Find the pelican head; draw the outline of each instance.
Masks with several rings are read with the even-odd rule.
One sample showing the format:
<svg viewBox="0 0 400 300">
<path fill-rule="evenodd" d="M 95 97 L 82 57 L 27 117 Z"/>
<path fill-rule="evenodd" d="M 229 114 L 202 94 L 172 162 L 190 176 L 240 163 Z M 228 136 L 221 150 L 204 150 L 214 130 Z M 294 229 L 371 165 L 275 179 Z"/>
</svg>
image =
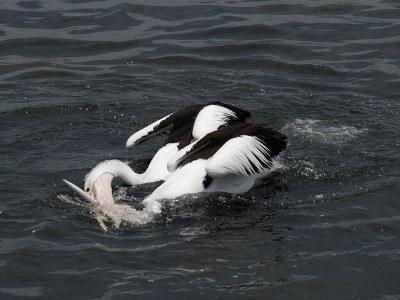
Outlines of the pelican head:
<svg viewBox="0 0 400 300">
<path fill-rule="evenodd" d="M 85 177 L 84 191 L 96 201 L 104 202 L 108 202 L 113 201 L 112 192 L 112 182 L 115 177 L 121 178 L 125 182 L 131 185 L 137 181 L 135 174 L 127 164 L 121 161 L 117 160 L 107 160 L 100 163 L 89 172 Z"/>
<path fill-rule="evenodd" d="M 111 185 L 114 175 L 106 172 L 102 174 L 97 178 L 93 180 L 86 180 L 83 190 L 76 185 L 72 183 L 65 179 L 62 180 L 71 188 L 82 197 L 82 199 L 96 206 L 102 206 L 107 203 L 114 203 L 112 192 L 112 185 Z"/>
<path fill-rule="evenodd" d="M 112 182 L 115 177 L 118 177 L 127 183 L 131 185 L 137 181 L 136 176 L 129 166 L 123 162 L 118 160 L 107 160 L 100 163 L 89 172 L 85 177 L 84 190 L 81 189 L 67 180 L 63 181 L 82 197 L 85 201 L 98 205 L 103 205 L 106 203 L 113 203 L 114 201 L 112 193 Z"/>
</svg>

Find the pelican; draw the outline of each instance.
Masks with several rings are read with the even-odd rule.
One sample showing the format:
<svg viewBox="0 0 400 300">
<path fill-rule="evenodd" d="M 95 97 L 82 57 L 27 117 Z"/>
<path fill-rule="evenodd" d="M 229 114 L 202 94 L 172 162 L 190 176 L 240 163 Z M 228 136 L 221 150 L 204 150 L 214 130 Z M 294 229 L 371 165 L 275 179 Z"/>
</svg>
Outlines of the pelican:
<svg viewBox="0 0 400 300">
<path fill-rule="evenodd" d="M 140 174 L 133 171 L 128 165 L 116 160 L 105 161 L 97 165 L 85 178 L 84 190 L 86 194 L 94 196 L 96 192 L 94 188 L 97 181 L 97 186 L 107 186 L 102 185 L 104 178 L 100 178 L 102 174 L 110 174 L 114 177 L 120 177 L 127 184 L 132 186 L 152 182 L 163 180 L 169 176 L 170 172 L 167 167 L 168 160 L 175 155 L 182 148 L 200 139 L 209 133 L 225 126 L 244 121 L 252 115 L 247 111 L 231 105 L 220 102 L 212 102 L 207 104 L 199 104 L 186 107 L 166 116 L 131 135 L 126 143 L 126 148 L 131 149 L 136 145 L 140 144 L 155 135 L 167 132 L 168 134 L 165 143 L 156 153 L 150 162 L 145 172 Z M 91 203 L 93 199 L 86 199 Z M 71 188 L 76 189 L 70 185 Z"/>
<path fill-rule="evenodd" d="M 251 114 L 247 111 L 234 106 L 218 102 L 212 102 L 207 104 L 199 104 L 186 107 L 175 112 L 149 125 L 130 136 L 126 143 L 127 149 L 132 149 L 136 145 L 141 144 L 152 136 L 166 132 L 168 133 L 165 143 L 156 153 L 150 162 L 145 172 L 140 174 L 127 169 L 122 176 L 125 182 L 130 185 L 136 185 L 163 180 L 171 173 L 167 168 L 167 164 L 170 158 L 178 152 L 179 150 L 193 142 L 200 139 L 209 133 L 225 126 L 239 122 L 244 122 Z M 97 167 L 103 172 L 107 170 L 118 177 L 118 171 L 112 162 L 104 162 Z M 89 193 L 97 177 L 87 176 L 85 186 L 85 191 Z"/>
<path fill-rule="evenodd" d="M 252 124 L 236 123 L 209 133 L 202 138 L 186 146 L 174 154 L 167 164 L 167 169 L 169 173 L 164 182 L 142 201 L 143 211 L 152 214 L 159 214 L 162 209 L 161 200 L 173 199 L 186 194 L 206 193 L 217 192 L 243 193 L 252 188 L 256 180 L 266 176 L 271 170 L 273 158 L 286 148 L 286 136 L 278 131 L 261 124 Z M 113 202 L 111 183 L 116 176 L 128 183 L 133 171 L 124 163 L 118 160 L 109 160 L 98 165 L 87 175 L 85 187 L 89 184 L 91 190 L 85 190 L 87 195 L 81 195 L 95 202 Z"/>
</svg>

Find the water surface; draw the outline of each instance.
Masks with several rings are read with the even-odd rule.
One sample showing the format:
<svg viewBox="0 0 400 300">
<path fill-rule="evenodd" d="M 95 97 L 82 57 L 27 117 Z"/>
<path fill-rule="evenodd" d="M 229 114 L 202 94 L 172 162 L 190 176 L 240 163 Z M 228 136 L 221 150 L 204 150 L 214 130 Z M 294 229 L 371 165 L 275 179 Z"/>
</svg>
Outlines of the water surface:
<svg viewBox="0 0 400 300">
<path fill-rule="evenodd" d="M 351 299 L 399 299 L 400 238 L 399 167 L 400 84 L 400 7 L 397 1 L 351 1 L 336 3 L 329 1 L 137 1 L 22 1 L 0 0 L 0 187 L 0 294 L 2 299 L 37 298 L 112 299 Z M 164 214 L 157 221 L 142 227 L 129 226 L 104 232 L 89 211 L 57 200 L 57 194 L 72 195 L 62 178 L 82 184 L 84 175 L 101 160 L 112 158 L 128 160 L 135 169 L 142 170 L 163 139 L 151 140 L 130 152 L 123 147 L 131 133 L 183 106 L 218 100 L 252 110 L 252 122 L 264 122 L 288 135 L 289 145 L 279 160 L 282 167 L 265 180 L 264 184 L 243 195 L 218 194 L 183 198 L 166 205 Z M 127 190 L 127 201 L 140 201 L 156 187 L 155 183 Z"/>
</svg>

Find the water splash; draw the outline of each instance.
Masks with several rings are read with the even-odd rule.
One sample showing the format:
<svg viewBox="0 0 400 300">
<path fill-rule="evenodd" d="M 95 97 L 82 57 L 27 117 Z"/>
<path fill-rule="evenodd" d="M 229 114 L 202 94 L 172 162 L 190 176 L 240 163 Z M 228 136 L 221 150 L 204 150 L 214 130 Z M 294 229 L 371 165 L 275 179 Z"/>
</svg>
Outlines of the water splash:
<svg viewBox="0 0 400 300">
<path fill-rule="evenodd" d="M 108 203 L 106 205 L 102 205 L 94 210 L 102 214 L 112 221 L 114 226 L 117 228 L 119 228 L 121 224 L 125 223 L 138 226 L 146 224 L 154 220 L 154 213 L 149 212 L 135 209 L 131 206 L 126 204 Z"/>
<path fill-rule="evenodd" d="M 314 162 L 303 160 L 299 160 L 293 164 L 292 169 L 295 170 L 295 174 L 300 177 L 303 177 L 309 179 L 318 180 L 322 180 L 326 178 L 327 174 L 322 170 L 321 170 L 317 167 L 316 167 Z"/>
<path fill-rule="evenodd" d="M 63 194 L 59 194 L 57 198 L 62 201 L 71 204 L 76 205 L 84 209 L 89 210 L 93 214 L 103 230 L 107 231 L 107 227 L 105 222 L 110 222 L 115 228 L 119 228 L 122 225 L 132 225 L 139 226 L 147 224 L 154 221 L 155 214 L 150 212 L 138 210 L 127 204 L 121 204 L 113 202 L 98 203 L 100 205 L 94 205 L 90 203 L 83 202 L 78 198 Z M 126 190 L 117 190 L 116 193 L 120 195 L 116 197 L 119 198 L 124 194 L 126 194 Z"/>
<path fill-rule="evenodd" d="M 300 137 L 300 138 L 326 144 L 335 144 L 342 143 L 353 140 L 368 129 L 363 128 L 361 129 L 351 126 L 342 125 L 337 127 L 328 125 L 325 121 L 320 120 L 308 119 L 294 119 L 291 123 L 287 124 L 283 129 L 284 132 L 286 132 L 294 137 Z"/>
</svg>

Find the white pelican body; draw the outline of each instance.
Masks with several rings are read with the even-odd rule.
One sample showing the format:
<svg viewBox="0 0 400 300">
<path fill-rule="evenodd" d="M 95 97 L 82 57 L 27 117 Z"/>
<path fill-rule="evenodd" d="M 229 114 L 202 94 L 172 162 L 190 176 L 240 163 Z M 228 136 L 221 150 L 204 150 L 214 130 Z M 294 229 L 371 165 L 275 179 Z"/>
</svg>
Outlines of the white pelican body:
<svg viewBox="0 0 400 300">
<path fill-rule="evenodd" d="M 213 178 L 207 187 L 205 181 L 207 177 L 206 167 L 208 160 L 202 159 L 198 159 L 178 169 L 169 175 L 165 182 L 158 187 L 148 196 L 143 201 L 144 211 L 153 214 L 161 213 L 161 200 L 174 199 L 186 194 L 208 193 L 215 192 L 244 193 L 250 189 L 258 178 L 263 176 L 259 174 L 246 176 L 234 175 L 229 175 L 219 178 Z M 121 178 L 125 183 L 130 184 L 131 177 L 137 176 L 128 165 L 121 161 L 117 160 L 107 160 L 96 166 L 88 175 L 86 181 L 93 180 L 89 177 L 96 178 L 90 189 L 84 192 L 74 185 L 67 181 L 64 181 L 88 202 L 93 204 L 112 219 L 115 219 L 113 212 L 118 205 L 114 201 L 112 193 L 112 182 L 114 178 Z M 136 211 L 132 218 L 133 219 L 140 217 L 143 221 L 143 216 L 140 215 L 140 211 Z M 130 213 L 136 210 L 130 208 Z M 138 220 L 136 223 L 141 224 Z"/>
<path fill-rule="evenodd" d="M 144 210 L 154 213 L 161 213 L 161 200 L 174 199 L 187 194 L 209 193 L 216 192 L 225 192 L 237 194 L 246 192 L 252 188 L 257 179 L 264 176 L 258 175 L 243 176 L 233 175 L 227 175 L 221 178 L 214 178 L 208 187 L 204 186 L 204 180 L 207 176 L 206 167 L 208 160 L 200 159 L 184 166 L 176 171 L 162 184 L 148 196 L 143 200 Z"/>
<path fill-rule="evenodd" d="M 126 143 L 126 147 L 130 149 L 155 135 L 165 132 L 169 132 L 165 145 L 158 150 L 151 161 L 145 172 L 141 174 L 136 173 L 132 170 L 124 175 L 124 181 L 130 185 L 136 185 L 163 180 L 169 176 L 170 172 L 167 168 L 167 163 L 179 150 L 193 142 L 199 140 L 207 134 L 220 128 L 236 122 L 244 122 L 250 115 L 250 113 L 237 107 L 218 102 L 215 102 L 203 105 L 193 105 L 179 110 L 149 125 L 130 136 Z M 97 176 L 87 176 L 84 190 L 89 192 Z M 102 172 L 107 172 L 108 163 L 101 166 Z"/>
<path fill-rule="evenodd" d="M 271 170 L 273 157 L 279 154 L 286 146 L 286 136 L 262 125 L 242 124 L 236 124 L 211 133 L 207 135 L 202 139 L 180 150 L 168 163 L 168 169 L 173 172 L 158 188 L 143 201 L 146 210 L 156 213 L 161 211 L 159 200 L 176 198 L 185 194 L 218 192 L 243 193 L 251 189 L 257 180 L 267 175 Z"/>
</svg>

